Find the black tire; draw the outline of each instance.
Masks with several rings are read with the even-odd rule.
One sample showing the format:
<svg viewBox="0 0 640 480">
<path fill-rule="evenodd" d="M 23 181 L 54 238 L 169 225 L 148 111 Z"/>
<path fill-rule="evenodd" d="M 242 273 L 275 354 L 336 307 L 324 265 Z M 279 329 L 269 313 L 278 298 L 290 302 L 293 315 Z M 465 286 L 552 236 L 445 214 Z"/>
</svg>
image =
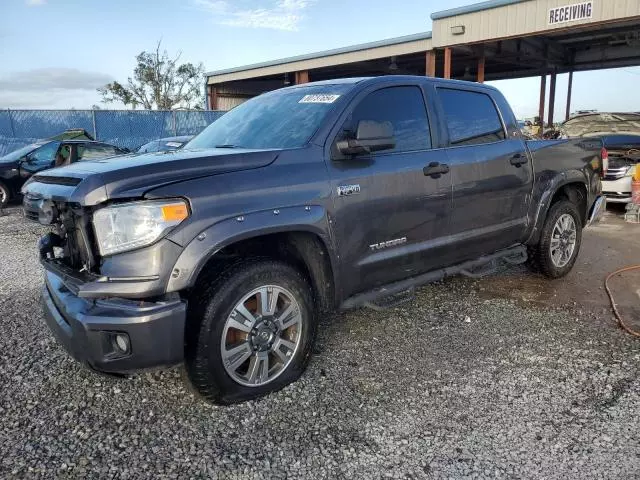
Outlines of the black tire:
<svg viewBox="0 0 640 480">
<path fill-rule="evenodd" d="M 186 335 L 185 356 L 185 373 L 191 387 L 205 399 L 213 403 L 226 405 L 258 398 L 282 388 L 298 379 L 304 371 L 309 361 L 317 329 L 316 315 L 311 289 L 307 280 L 298 270 L 283 262 L 264 259 L 249 259 L 227 267 L 224 271 L 209 279 L 202 279 L 189 301 Z M 233 379 L 227 372 L 223 363 L 220 345 L 226 322 L 238 302 L 255 289 L 265 285 L 275 285 L 286 289 L 293 294 L 299 306 L 302 319 L 302 332 L 300 336 L 300 343 L 290 362 L 276 378 L 262 386 L 244 386 Z"/>
<path fill-rule="evenodd" d="M 0 182 L 0 207 L 4 207 L 8 202 L 11 198 L 11 193 L 9 189 L 4 183 Z"/>
<path fill-rule="evenodd" d="M 551 206 L 547 215 L 538 244 L 529 248 L 533 270 L 541 273 L 550 278 L 562 278 L 570 272 L 574 265 L 580 250 L 583 226 L 577 206 L 567 199 L 561 199 Z M 568 214 L 573 218 L 575 226 L 575 246 L 568 261 L 565 265 L 559 266 L 555 264 L 551 254 L 551 244 L 553 232 L 557 222 L 562 216 Z"/>
</svg>

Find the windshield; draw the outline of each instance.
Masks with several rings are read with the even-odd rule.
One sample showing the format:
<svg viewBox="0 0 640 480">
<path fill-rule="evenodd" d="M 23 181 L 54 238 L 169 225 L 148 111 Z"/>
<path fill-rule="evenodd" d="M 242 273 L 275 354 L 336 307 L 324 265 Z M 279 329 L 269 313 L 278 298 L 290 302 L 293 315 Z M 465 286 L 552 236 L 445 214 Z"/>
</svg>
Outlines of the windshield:
<svg viewBox="0 0 640 480">
<path fill-rule="evenodd" d="M 159 149 L 159 140 L 155 140 L 141 146 L 137 151 L 137 153 L 150 153 L 157 152 Z"/>
<path fill-rule="evenodd" d="M 6 156 L 0 157 L 0 161 L 14 161 L 18 160 L 42 145 L 43 144 L 30 144 L 7 154 Z"/>
<path fill-rule="evenodd" d="M 228 112 L 213 123 L 186 145 L 184 149 L 211 148 L 285 149 L 304 146 L 319 127 L 327 114 L 342 95 L 352 88 L 352 84 L 329 84 L 278 90 L 251 99 Z"/>
</svg>

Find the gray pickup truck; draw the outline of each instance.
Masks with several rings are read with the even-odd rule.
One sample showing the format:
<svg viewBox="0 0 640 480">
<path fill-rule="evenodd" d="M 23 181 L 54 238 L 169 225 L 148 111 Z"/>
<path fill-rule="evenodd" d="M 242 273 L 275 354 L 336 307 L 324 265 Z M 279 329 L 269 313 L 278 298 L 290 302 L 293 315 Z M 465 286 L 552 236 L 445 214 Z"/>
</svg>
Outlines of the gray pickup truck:
<svg viewBox="0 0 640 480">
<path fill-rule="evenodd" d="M 553 279 L 567 274 L 577 258 L 583 228 L 602 213 L 601 179 L 606 169 L 599 139 L 526 142 L 510 108 L 498 90 L 479 84 L 406 76 L 321 81 L 262 94 L 227 113 L 180 150 L 119 159 L 89 161 L 38 174 L 23 188 L 25 216 L 56 228 L 38 242 L 41 261 L 46 273 L 42 296 L 47 324 L 64 346 L 77 359 L 102 372 L 122 374 L 148 368 L 184 363 L 189 383 L 208 401 L 226 404 L 252 399 L 283 387 L 302 375 L 311 353 L 319 315 L 328 311 L 366 305 L 382 307 L 416 286 L 454 274 L 481 275 L 495 262 L 528 263 Z"/>
</svg>

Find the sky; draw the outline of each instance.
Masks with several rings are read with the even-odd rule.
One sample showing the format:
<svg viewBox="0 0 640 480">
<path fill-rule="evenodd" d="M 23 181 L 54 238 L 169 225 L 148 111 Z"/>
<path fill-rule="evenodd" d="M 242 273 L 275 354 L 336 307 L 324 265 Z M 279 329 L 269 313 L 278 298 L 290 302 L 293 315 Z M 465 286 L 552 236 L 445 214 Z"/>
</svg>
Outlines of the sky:
<svg viewBox="0 0 640 480">
<path fill-rule="evenodd" d="M 97 104 L 104 108 L 122 108 L 117 104 L 104 105 L 95 89 L 115 79 L 124 83 L 135 67 L 135 56 L 142 51 L 154 49 L 158 39 L 171 54 L 181 52 L 183 61 L 203 63 L 207 71 L 211 71 L 431 30 L 430 13 L 475 2 L 472 0 L 396 0 L 392 3 L 368 0 L 0 0 L 0 109 L 38 108 L 81 109 Z M 597 109 L 601 111 L 640 110 L 640 67 L 574 74 L 573 109 Z M 519 118 L 528 118 L 537 114 L 540 78 L 490 82 L 503 91 Z M 565 74 L 557 79 L 556 120 L 564 116 L 567 78 Z"/>
</svg>

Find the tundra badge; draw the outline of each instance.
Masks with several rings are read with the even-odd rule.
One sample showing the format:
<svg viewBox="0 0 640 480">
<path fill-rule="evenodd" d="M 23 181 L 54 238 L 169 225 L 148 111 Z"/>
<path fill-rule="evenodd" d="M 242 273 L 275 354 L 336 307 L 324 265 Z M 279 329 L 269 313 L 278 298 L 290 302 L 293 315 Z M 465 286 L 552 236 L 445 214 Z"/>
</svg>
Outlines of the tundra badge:
<svg viewBox="0 0 640 480">
<path fill-rule="evenodd" d="M 370 249 L 374 251 L 383 249 L 399 245 L 401 245 L 407 242 L 407 238 L 405 237 L 401 237 L 403 238 L 395 239 L 391 240 L 370 245 L 369 246 Z"/>
<path fill-rule="evenodd" d="M 354 184 L 350 185 L 342 185 L 337 187 L 337 190 L 338 196 L 346 196 L 358 194 L 360 193 L 361 189 L 359 184 Z"/>
</svg>

